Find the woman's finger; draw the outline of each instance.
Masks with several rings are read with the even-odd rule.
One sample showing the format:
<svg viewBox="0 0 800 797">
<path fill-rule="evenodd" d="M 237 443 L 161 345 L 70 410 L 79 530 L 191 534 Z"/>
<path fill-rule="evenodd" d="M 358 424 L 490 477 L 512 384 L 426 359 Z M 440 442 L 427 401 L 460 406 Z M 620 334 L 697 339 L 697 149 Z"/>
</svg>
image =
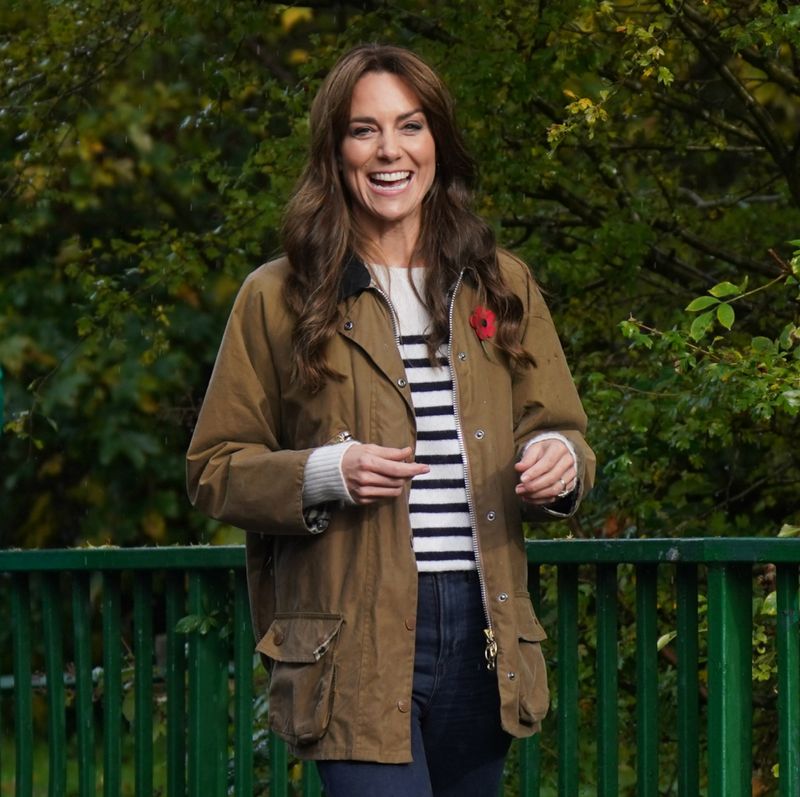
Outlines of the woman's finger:
<svg viewBox="0 0 800 797">
<path fill-rule="evenodd" d="M 342 459 L 342 471 L 348 491 L 353 499 L 358 503 L 368 503 L 385 498 L 396 497 L 401 493 L 406 483 L 415 476 L 429 471 L 429 466 L 407 461 L 411 456 L 413 450 L 409 447 L 398 449 L 368 444 L 358 444 L 348 448 Z"/>
</svg>

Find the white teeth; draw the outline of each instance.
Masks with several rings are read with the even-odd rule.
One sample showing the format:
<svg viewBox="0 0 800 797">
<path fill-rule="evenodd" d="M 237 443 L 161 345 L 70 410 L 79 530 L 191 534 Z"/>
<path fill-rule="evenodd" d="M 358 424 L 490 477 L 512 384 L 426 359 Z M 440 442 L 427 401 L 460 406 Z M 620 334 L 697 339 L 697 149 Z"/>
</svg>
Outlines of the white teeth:
<svg viewBox="0 0 800 797">
<path fill-rule="evenodd" d="M 385 182 L 390 182 L 404 180 L 410 178 L 411 172 L 409 171 L 398 171 L 394 172 L 389 172 L 375 173 L 370 175 L 371 179 L 379 180 Z"/>
</svg>

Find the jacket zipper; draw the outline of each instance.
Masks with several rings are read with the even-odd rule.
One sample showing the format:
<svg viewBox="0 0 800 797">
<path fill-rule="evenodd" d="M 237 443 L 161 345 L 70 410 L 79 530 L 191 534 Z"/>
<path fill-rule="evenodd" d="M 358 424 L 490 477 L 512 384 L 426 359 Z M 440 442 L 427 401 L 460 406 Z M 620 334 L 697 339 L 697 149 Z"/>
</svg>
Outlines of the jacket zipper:
<svg viewBox="0 0 800 797">
<path fill-rule="evenodd" d="M 486 625 L 484 630 L 485 642 L 485 656 L 488 671 L 496 670 L 497 647 L 491 617 L 489 612 L 486 586 L 477 536 L 477 517 L 475 512 L 469 476 L 468 463 L 463 437 L 457 391 L 457 379 L 453 361 L 453 323 L 455 300 L 463 278 L 463 270 L 459 275 L 451 296 L 448 318 L 449 335 L 448 342 L 448 363 L 451 375 L 454 417 L 460 451 L 464 468 L 465 491 L 472 534 L 472 541 Z M 399 322 L 394 308 L 387 294 L 373 282 L 372 288 L 381 296 L 389 309 L 396 342 L 399 348 L 400 343 Z"/>
<path fill-rule="evenodd" d="M 399 351 L 400 343 L 400 338 L 399 321 L 397 317 L 396 312 L 388 296 L 374 281 L 371 287 L 374 291 L 380 295 L 390 311 L 390 313 L 395 340 Z"/>
<path fill-rule="evenodd" d="M 491 617 L 488 606 L 487 591 L 478 540 L 477 521 L 472 494 L 466 449 L 463 440 L 460 409 L 458 402 L 457 377 L 453 362 L 453 321 L 456 296 L 463 279 L 463 270 L 459 275 L 451 296 L 448 319 L 449 334 L 448 345 L 448 364 L 451 372 L 453 408 L 458 441 L 463 463 L 465 490 L 472 533 L 472 542 L 486 624 L 484 631 L 485 641 L 485 648 L 484 652 L 488 670 L 492 671 L 496 669 L 497 647 Z"/>
</svg>

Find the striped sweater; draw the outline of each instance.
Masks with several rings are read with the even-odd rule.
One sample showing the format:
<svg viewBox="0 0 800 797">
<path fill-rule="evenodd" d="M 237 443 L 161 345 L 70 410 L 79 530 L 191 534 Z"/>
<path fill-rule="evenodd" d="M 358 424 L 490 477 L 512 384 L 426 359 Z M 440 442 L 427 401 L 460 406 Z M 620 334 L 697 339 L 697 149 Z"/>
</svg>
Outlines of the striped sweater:
<svg viewBox="0 0 800 797">
<path fill-rule="evenodd" d="M 435 366 L 430 363 L 425 337 L 430 320 L 429 313 L 414 291 L 409 280 L 409 269 L 378 267 L 374 269 L 377 280 L 390 300 L 399 330 L 399 347 L 410 386 L 416 419 L 417 433 L 415 461 L 428 465 L 430 470 L 412 480 L 409 498 L 409 510 L 415 556 L 419 572 L 434 572 L 475 569 L 473 541 L 465 484 L 465 466 L 457 433 L 453 402 L 453 386 L 446 350 L 441 350 Z M 424 278 L 424 268 L 411 268 L 410 275 L 421 295 Z"/>
</svg>

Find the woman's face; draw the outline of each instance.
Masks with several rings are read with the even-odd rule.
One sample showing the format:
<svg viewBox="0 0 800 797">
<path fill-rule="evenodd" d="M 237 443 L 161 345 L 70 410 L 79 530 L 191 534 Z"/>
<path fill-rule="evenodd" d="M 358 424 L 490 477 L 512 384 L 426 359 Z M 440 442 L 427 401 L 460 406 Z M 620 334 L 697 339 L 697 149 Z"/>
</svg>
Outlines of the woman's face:
<svg viewBox="0 0 800 797">
<path fill-rule="evenodd" d="M 379 237 L 395 228 L 404 227 L 415 239 L 419 231 L 422 201 L 433 183 L 436 166 L 435 144 L 419 99 L 413 90 L 398 76 L 388 73 L 369 72 L 356 83 L 352 97 L 348 127 L 340 148 L 341 166 L 345 183 L 353 199 L 355 210 L 368 235 Z"/>
</svg>

